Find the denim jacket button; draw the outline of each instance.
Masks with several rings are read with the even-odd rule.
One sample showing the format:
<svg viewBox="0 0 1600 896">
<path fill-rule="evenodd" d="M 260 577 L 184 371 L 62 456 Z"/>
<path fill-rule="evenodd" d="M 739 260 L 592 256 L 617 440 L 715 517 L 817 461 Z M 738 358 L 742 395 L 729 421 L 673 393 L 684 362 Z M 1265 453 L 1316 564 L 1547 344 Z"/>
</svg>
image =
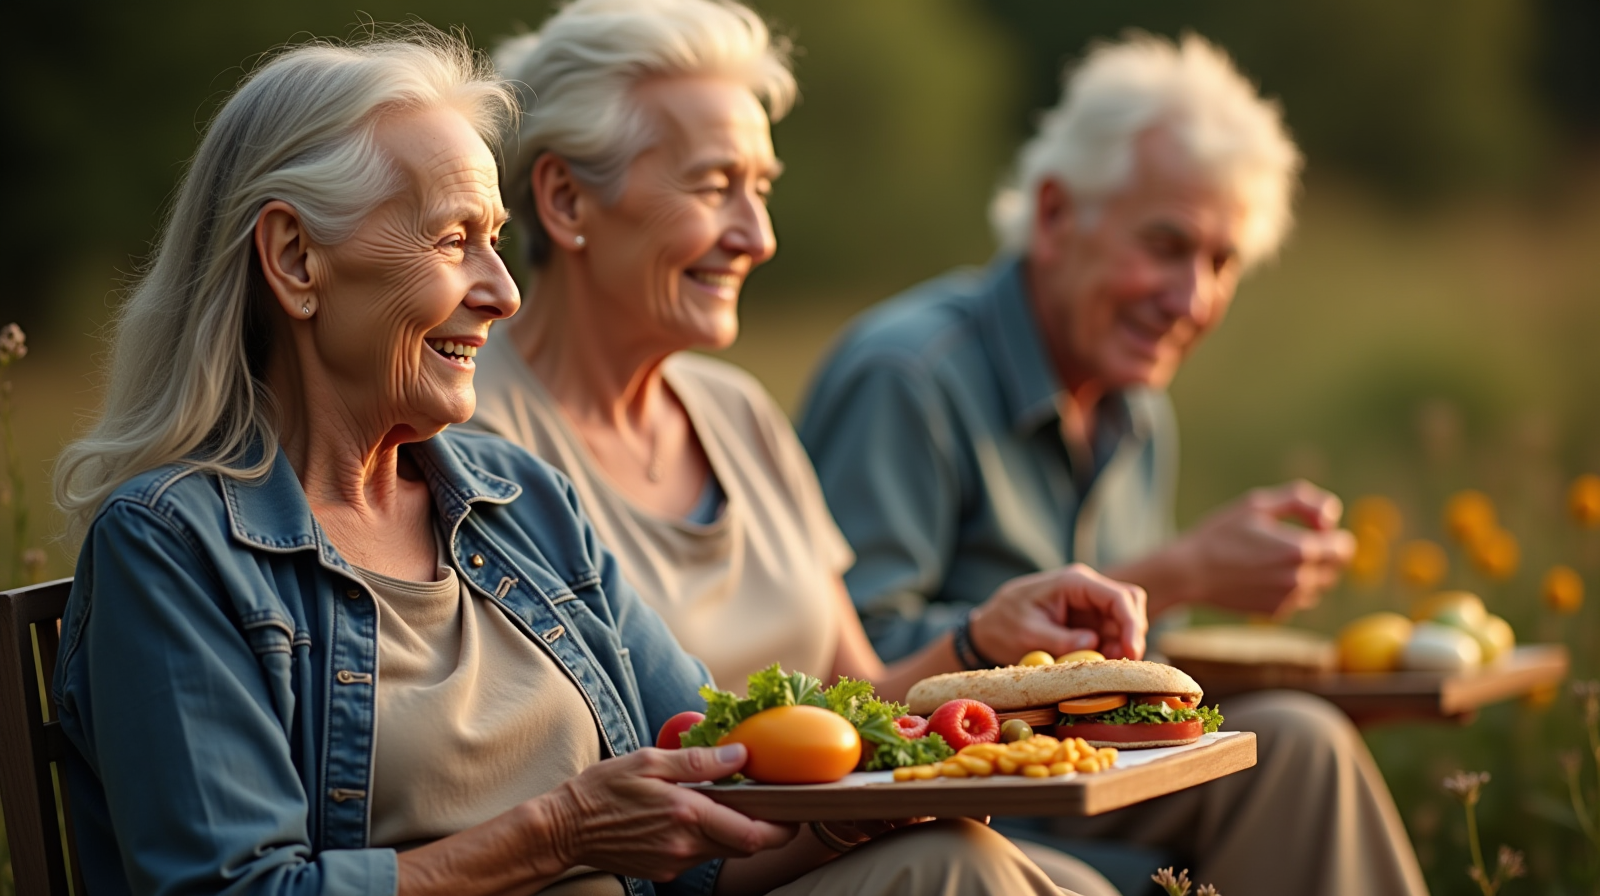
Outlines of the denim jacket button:
<svg viewBox="0 0 1600 896">
<path fill-rule="evenodd" d="M 484 557 L 480 554 L 474 553 L 469 560 L 470 564 L 475 568 L 480 568 L 484 566 L 485 562 Z"/>
</svg>

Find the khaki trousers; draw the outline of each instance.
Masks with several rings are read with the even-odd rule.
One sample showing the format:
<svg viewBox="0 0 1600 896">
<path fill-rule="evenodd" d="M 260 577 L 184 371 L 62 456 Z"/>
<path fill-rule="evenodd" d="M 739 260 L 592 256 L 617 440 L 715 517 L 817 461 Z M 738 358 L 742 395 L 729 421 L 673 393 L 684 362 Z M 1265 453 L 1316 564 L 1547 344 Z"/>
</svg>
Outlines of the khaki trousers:
<svg viewBox="0 0 1600 896">
<path fill-rule="evenodd" d="M 789 884 L 772 891 L 768 896 L 1013 896 L 1077 896 L 1059 888 L 1010 841 L 980 823 L 965 819 L 944 819 L 898 829 L 853 850 Z"/>
<path fill-rule="evenodd" d="M 1227 729 L 1253 731 L 1258 735 L 1258 765 L 1202 786 L 1093 818 L 1044 820 L 1039 830 L 1062 837 L 1116 839 L 1186 855 L 1193 881 L 1212 884 L 1229 896 L 1426 896 L 1426 885 L 1397 810 L 1363 740 L 1344 714 L 1327 702 L 1301 692 L 1275 691 L 1234 698 L 1223 705 Z M 1059 884 L 1074 886 L 1071 878 L 1051 871 Z"/>
</svg>

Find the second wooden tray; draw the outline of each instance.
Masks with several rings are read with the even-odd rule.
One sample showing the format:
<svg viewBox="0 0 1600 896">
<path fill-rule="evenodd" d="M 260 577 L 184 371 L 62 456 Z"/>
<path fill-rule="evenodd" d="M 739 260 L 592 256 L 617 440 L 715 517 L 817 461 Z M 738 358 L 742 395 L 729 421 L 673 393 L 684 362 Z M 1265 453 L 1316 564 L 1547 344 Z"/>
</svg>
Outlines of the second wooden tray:
<svg viewBox="0 0 1600 896">
<path fill-rule="evenodd" d="M 1541 644 L 1518 646 L 1511 655 L 1490 666 L 1461 673 L 1415 672 L 1371 673 L 1318 673 L 1274 667 L 1256 667 L 1195 661 L 1173 661 L 1192 676 L 1205 691 L 1205 702 L 1224 702 L 1228 697 L 1271 688 L 1286 688 L 1302 690 L 1322 696 L 1356 718 L 1396 717 L 1433 718 L 1457 717 L 1493 703 L 1527 694 L 1539 688 L 1559 685 L 1568 673 L 1569 655 L 1565 645 Z"/>
</svg>

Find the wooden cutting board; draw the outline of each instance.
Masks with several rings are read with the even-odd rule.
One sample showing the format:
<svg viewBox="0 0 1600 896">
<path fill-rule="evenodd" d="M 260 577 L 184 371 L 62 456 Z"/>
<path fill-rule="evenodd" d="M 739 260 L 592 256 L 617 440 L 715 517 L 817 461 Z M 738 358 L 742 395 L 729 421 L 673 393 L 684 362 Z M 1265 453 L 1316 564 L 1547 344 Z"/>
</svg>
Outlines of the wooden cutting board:
<svg viewBox="0 0 1600 896">
<path fill-rule="evenodd" d="M 771 821 L 891 819 L 926 816 L 950 817 L 1003 816 L 1086 816 L 1100 814 L 1211 781 L 1256 765 L 1256 736 L 1251 732 L 1223 732 L 1204 736 L 1199 742 L 1186 746 L 1121 752 L 1117 767 L 1103 772 L 1039 779 L 1012 776 L 903 782 L 893 782 L 891 772 L 855 773 L 838 782 L 820 785 L 690 784 L 714 800 L 751 817 Z"/>
</svg>

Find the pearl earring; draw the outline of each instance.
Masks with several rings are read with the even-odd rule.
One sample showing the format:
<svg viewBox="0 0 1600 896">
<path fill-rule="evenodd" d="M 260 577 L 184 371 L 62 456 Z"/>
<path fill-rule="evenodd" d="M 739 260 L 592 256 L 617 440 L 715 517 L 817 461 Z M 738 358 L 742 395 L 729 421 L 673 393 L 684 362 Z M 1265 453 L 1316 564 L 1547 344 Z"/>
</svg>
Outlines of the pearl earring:
<svg viewBox="0 0 1600 896">
<path fill-rule="evenodd" d="M 586 245 L 586 238 L 580 234 L 576 236 L 574 242 L 577 247 L 581 248 Z"/>
<path fill-rule="evenodd" d="M 301 310 L 303 315 L 309 316 L 312 312 L 308 303 L 303 305 Z"/>
</svg>

